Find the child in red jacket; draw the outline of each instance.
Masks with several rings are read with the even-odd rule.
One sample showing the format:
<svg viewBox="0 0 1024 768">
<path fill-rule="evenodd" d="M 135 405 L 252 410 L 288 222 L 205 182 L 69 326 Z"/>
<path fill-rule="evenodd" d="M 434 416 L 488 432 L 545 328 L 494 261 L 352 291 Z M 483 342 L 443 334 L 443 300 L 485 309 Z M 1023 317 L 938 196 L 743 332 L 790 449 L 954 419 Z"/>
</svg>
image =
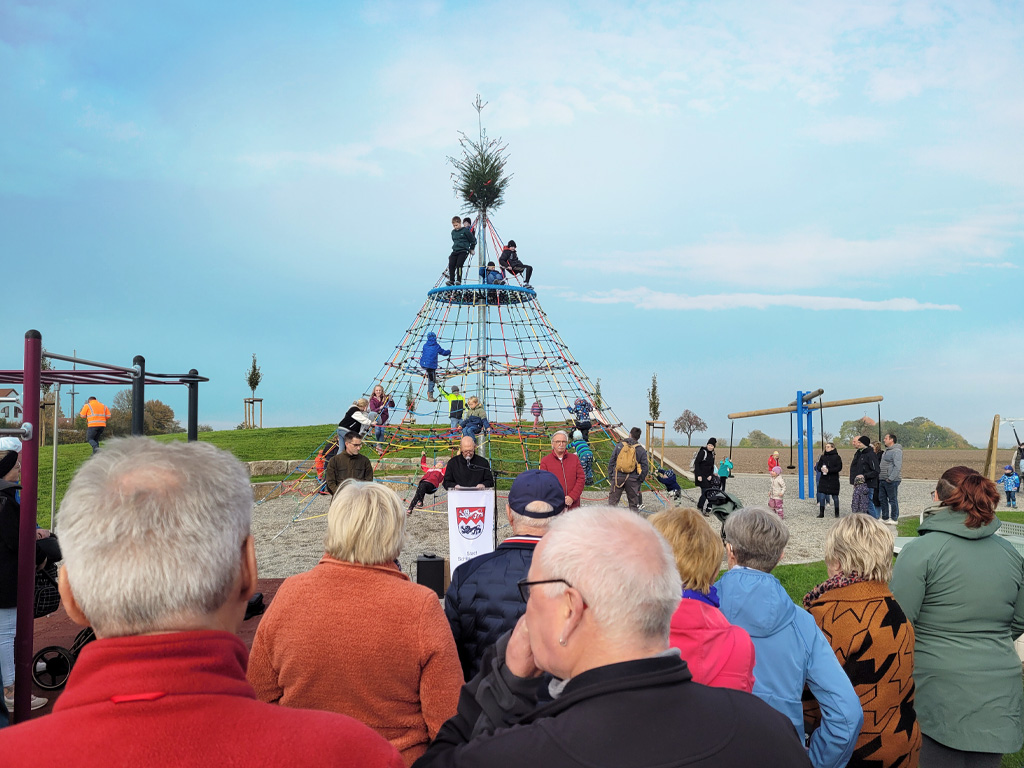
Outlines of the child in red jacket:
<svg viewBox="0 0 1024 768">
<path fill-rule="evenodd" d="M 424 499 L 427 494 L 433 495 L 441 484 L 444 477 L 446 462 L 441 459 L 435 459 L 432 467 L 428 466 L 424 450 L 421 454 L 421 468 L 425 473 L 419 482 L 414 496 L 410 502 L 407 514 L 411 516 L 415 507 L 423 505 Z"/>
</svg>

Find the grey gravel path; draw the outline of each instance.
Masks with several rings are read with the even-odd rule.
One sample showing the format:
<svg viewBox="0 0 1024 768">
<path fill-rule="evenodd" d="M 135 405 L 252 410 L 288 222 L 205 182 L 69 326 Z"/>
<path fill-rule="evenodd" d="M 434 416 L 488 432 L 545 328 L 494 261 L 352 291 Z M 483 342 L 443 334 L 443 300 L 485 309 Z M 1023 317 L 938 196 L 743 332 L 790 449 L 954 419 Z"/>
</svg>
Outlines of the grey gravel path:
<svg viewBox="0 0 1024 768">
<path fill-rule="evenodd" d="M 329 496 L 318 496 L 304 500 L 297 496 L 288 496 L 254 506 L 253 525 L 260 576 L 268 578 L 283 578 L 312 568 L 322 555 Z M 836 521 L 829 506 L 824 519 L 817 519 L 817 503 L 812 499 L 798 500 L 796 478 L 787 477 L 784 521 L 792 536 L 782 563 L 801 563 L 821 560 L 825 534 Z M 403 570 L 415 576 L 415 560 L 419 554 L 428 552 L 444 556 L 448 554 L 447 521 L 444 513 L 417 510 L 407 525 L 407 542 L 400 559 Z M 764 475 L 736 475 L 728 481 L 728 490 L 748 505 L 766 505 L 769 479 Z M 929 504 L 934 481 L 904 480 L 900 486 L 901 516 L 916 515 Z M 509 535 L 510 529 L 505 521 L 504 494 L 499 494 L 498 541 Z M 840 496 L 841 514 L 848 514 L 853 488 L 844 483 Z M 646 492 L 644 499 L 649 514 L 662 508 L 666 500 Z M 589 491 L 584 498 L 584 504 L 601 504 L 607 497 Z M 699 491 L 691 488 L 679 503 L 695 506 Z M 446 510 L 446 494 L 442 490 L 432 498 L 438 511 Z M 405 500 L 411 497 L 411 488 L 396 486 Z M 291 521 L 304 508 L 299 520 Z M 713 528 L 719 529 L 718 521 L 712 521 Z"/>
</svg>

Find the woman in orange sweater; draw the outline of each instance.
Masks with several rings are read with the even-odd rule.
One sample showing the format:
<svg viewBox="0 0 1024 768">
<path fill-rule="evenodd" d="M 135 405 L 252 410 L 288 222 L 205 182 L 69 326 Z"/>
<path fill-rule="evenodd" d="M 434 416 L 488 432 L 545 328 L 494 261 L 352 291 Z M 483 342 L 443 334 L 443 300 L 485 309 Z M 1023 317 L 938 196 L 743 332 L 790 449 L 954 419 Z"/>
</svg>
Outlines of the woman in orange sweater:
<svg viewBox="0 0 1024 768">
<path fill-rule="evenodd" d="M 286 706 L 339 712 L 360 720 L 393 743 L 409 766 L 422 754 L 443 723 L 455 713 L 463 677 L 452 634 L 435 592 L 412 582 L 395 565 L 405 533 L 406 514 L 399 496 L 381 484 L 347 481 L 337 490 L 329 511 L 325 555 L 313 569 L 285 580 L 262 618 L 253 643 L 247 677 L 261 700 Z"/>
</svg>

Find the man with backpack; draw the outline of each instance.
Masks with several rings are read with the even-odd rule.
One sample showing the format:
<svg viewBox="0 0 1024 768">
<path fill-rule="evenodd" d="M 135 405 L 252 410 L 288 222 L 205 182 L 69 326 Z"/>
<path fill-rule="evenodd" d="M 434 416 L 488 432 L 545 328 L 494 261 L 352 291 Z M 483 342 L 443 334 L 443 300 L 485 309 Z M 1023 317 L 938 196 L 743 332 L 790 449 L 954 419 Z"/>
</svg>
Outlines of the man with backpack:
<svg viewBox="0 0 1024 768">
<path fill-rule="evenodd" d="M 717 438 L 710 438 L 705 446 L 699 449 L 693 460 L 692 468 L 693 468 L 696 485 L 702 489 L 698 502 L 698 510 L 706 516 L 709 512 L 705 509 L 708 491 L 717 484 L 715 476 L 715 450 L 717 443 Z"/>
<path fill-rule="evenodd" d="M 648 457 L 645 449 L 637 443 L 642 431 L 635 427 L 630 430 L 629 437 L 615 446 L 608 467 L 608 475 L 611 487 L 608 500 L 609 506 L 617 506 L 624 489 L 630 510 L 638 512 L 642 509 L 640 493 L 641 486 L 649 471 Z"/>
</svg>

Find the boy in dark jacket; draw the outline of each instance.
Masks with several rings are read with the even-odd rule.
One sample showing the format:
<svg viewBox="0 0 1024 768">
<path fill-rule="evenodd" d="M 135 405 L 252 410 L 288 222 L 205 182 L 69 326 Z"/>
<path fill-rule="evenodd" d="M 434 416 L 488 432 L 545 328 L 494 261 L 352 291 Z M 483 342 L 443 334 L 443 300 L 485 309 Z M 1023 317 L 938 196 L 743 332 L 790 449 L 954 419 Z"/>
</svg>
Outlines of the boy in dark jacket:
<svg viewBox="0 0 1024 768">
<path fill-rule="evenodd" d="M 532 266 L 523 264 L 519 259 L 517 255 L 517 247 L 514 240 L 509 240 L 506 246 L 503 250 L 499 259 L 499 265 L 505 270 L 516 276 L 524 272 L 524 283 L 523 287 L 532 289 L 530 282 L 533 270 Z"/>
<path fill-rule="evenodd" d="M 448 280 L 446 285 L 461 284 L 463 275 L 463 267 L 470 253 L 475 249 L 476 239 L 470 227 L 463 226 L 462 219 L 457 216 L 452 218 L 452 251 L 449 257 L 448 268 Z"/>
</svg>

